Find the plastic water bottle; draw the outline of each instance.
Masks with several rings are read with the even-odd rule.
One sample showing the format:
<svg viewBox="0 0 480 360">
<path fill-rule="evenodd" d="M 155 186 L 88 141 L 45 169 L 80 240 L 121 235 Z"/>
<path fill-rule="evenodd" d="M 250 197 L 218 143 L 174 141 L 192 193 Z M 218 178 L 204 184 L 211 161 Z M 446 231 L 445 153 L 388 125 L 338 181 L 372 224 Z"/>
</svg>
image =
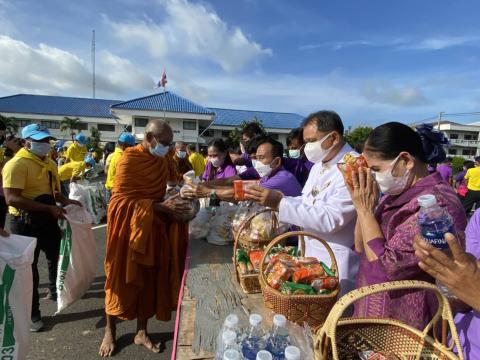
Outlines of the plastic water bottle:
<svg viewBox="0 0 480 360">
<path fill-rule="evenodd" d="M 299 348 L 295 346 L 287 346 L 285 349 L 285 360 L 300 360 L 301 358 L 301 353 Z"/>
<path fill-rule="evenodd" d="M 246 360 L 256 360 L 258 352 L 265 349 L 266 345 L 264 337 L 265 336 L 264 332 L 262 328 L 262 316 L 258 314 L 252 314 L 249 318 L 250 328 L 248 333 L 246 337 L 242 343 L 242 351 L 243 355 Z"/>
<path fill-rule="evenodd" d="M 257 353 L 256 360 L 272 360 L 273 358 L 271 353 L 265 350 L 261 350 Z"/>
<path fill-rule="evenodd" d="M 272 355 L 274 360 L 285 360 L 285 349 L 290 343 L 288 335 L 288 331 L 286 328 L 286 317 L 282 315 L 278 314 L 273 317 L 273 325 L 272 330 L 269 337 L 267 341 L 267 349 Z"/>
<path fill-rule="evenodd" d="M 225 355 L 225 352 L 229 350 L 234 350 L 238 352 L 240 351 L 240 347 L 237 341 L 237 334 L 233 331 L 228 329 L 222 332 L 222 343 L 221 347 L 217 350 L 217 354 L 216 358 L 219 360 L 223 359 Z"/>
<path fill-rule="evenodd" d="M 240 360 L 240 354 L 237 350 L 231 349 L 229 349 L 224 352 L 222 360 Z"/>
<path fill-rule="evenodd" d="M 454 230 L 453 221 L 451 217 L 448 213 L 445 208 L 441 208 L 437 203 L 435 196 L 430 194 L 423 195 L 418 198 L 418 203 L 420 206 L 420 210 L 418 214 L 418 223 L 422 236 L 426 242 L 439 249 L 448 249 L 448 244 L 445 239 L 445 234 L 449 232 L 454 234 Z"/>
<path fill-rule="evenodd" d="M 228 315 L 225 319 L 223 326 L 217 338 L 217 359 L 222 359 L 222 355 L 224 351 L 223 338 L 223 334 L 228 330 L 235 332 L 237 338 L 237 342 L 240 342 L 239 319 L 237 315 L 232 313 Z"/>
</svg>

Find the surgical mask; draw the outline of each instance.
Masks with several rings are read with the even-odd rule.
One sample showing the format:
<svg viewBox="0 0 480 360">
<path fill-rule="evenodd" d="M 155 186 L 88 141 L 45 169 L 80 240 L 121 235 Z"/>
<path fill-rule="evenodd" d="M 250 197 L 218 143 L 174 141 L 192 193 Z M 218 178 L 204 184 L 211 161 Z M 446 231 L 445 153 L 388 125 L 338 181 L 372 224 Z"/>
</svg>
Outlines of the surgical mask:
<svg viewBox="0 0 480 360">
<path fill-rule="evenodd" d="M 332 144 L 331 148 L 323 149 L 322 146 L 323 142 L 330 136 L 334 133 L 330 133 L 323 138 L 315 142 L 310 142 L 305 145 L 304 151 L 306 156 L 309 161 L 314 163 L 318 163 L 322 162 L 336 144 Z"/>
<path fill-rule="evenodd" d="M 214 158 L 210 158 L 210 161 L 215 168 L 219 168 L 224 162 L 224 158 L 218 157 L 212 157 Z"/>
<path fill-rule="evenodd" d="M 34 154 L 39 157 L 45 157 L 50 152 L 51 148 L 50 144 L 49 143 L 39 142 L 31 142 L 30 145 L 30 149 L 28 150 Z"/>
<path fill-rule="evenodd" d="M 178 151 L 177 154 L 178 158 L 183 159 L 185 158 L 187 154 L 186 151 Z"/>
<path fill-rule="evenodd" d="M 256 161 L 254 166 L 255 168 L 255 169 L 261 178 L 262 177 L 268 176 L 271 174 L 272 170 L 273 169 L 269 166 L 271 165 L 266 165 L 259 161 Z"/>
<path fill-rule="evenodd" d="M 236 168 L 237 174 L 240 174 L 246 171 L 247 169 L 247 167 L 243 165 L 242 166 L 238 166 L 237 164 Z"/>
<path fill-rule="evenodd" d="M 300 149 L 289 149 L 288 152 L 290 158 L 300 158 L 301 154 Z"/>
<path fill-rule="evenodd" d="M 398 195 L 402 193 L 407 187 L 411 172 L 408 170 L 400 177 L 394 177 L 392 174 L 393 169 L 399 159 L 399 155 L 395 160 L 393 160 L 388 169 L 382 172 L 372 171 L 376 181 L 379 186 L 380 192 L 386 195 Z"/>
<path fill-rule="evenodd" d="M 149 150 L 152 155 L 158 157 L 164 157 L 168 152 L 170 148 L 169 147 L 157 142 L 157 144 L 154 148 L 150 147 Z"/>
</svg>

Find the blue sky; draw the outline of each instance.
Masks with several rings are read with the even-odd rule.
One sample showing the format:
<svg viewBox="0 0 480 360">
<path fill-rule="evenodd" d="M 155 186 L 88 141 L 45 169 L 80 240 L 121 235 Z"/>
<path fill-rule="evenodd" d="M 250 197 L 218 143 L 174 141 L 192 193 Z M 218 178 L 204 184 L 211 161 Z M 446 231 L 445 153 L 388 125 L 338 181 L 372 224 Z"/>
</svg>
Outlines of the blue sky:
<svg viewBox="0 0 480 360">
<path fill-rule="evenodd" d="M 169 78 L 168 89 L 207 106 L 296 112 L 304 115 L 323 108 L 337 110 L 347 125 L 375 125 L 387 121 L 413 122 L 434 116 L 442 110 L 450 113 L 480 111 L 480 31 L 478 25 L 479 1 L 408 0 L 396 1 L 375 0 L 313 1 L 263 0 L 209 1 L 177 0 L 45 1 L 0 0 L 0 95 L 19 93 L 55 94 L 73 96 L 91 96 L 90 40 L 92 28 L 96 30 L 97 97 L 122 100 L 154 93 L 153 86 L 165 67 Z M 450 117 L 455 121 L 480 121 L 474 117 Z"/>
</svg>

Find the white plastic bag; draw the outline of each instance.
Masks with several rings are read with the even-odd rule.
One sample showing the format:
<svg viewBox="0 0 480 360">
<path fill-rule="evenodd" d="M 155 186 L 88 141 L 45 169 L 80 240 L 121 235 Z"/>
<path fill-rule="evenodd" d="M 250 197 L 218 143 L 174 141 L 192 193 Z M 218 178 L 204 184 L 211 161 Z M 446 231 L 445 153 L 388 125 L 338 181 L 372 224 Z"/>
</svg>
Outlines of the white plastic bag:
<svg viewBox="0 0 480 360">
<path fill-rule="evenodd" d="M 229 244 L 233 242 L 232 223 L 234 217 L 237 210 L 237 206 L 233 204 L 226 202 L 221 202 L 219 207 L 217 207 L 215 215 L 212 218 L 210 222 L 210 229 L 207 238 L 207 242 L 216 245 L 225 245 Z"/>
<path fill-rule="evenodd" d="M 36 245 L 36 239 L 34 238 L 11 234 L 8 238 L 0 237 L 0 269 L 1 273 L 0 286 L 0 295 L 1 299 L 0 310 L 0 349 L 1 359 L 21 360 L 26 358 L 29 348 L 29 333 L 31 318 L 32 293 L 33 285 L 31 265 L 34 258 L 34 252 Z"/>
<path fill-rule="evenodd" d="M 90 287 L 95 277 L 96 267 L 96 249 L 94 237 L 91 227 L 92 221 L 92 217 L 84 208 L 74 205 L 70 205 L 66 207 L 66 221 L 61 221 L 61 226 L 63 234 L 60 246 L 60 252 L 58 264 L 57 279 L 57 314 L 83 296 Z"/>
<path fill-rule="evenodd" d="M 69 198 L 75 200 L 79 201 L 92 217 L 94 224 L 99 224 L 106 215 L 106 206 L 104 196 L 104 191 L 102 183 L 89 184 L 88 182 L 84 181 L 79 181 L 75 182 L 70 182 L 70 191 Z"/>
</svg>

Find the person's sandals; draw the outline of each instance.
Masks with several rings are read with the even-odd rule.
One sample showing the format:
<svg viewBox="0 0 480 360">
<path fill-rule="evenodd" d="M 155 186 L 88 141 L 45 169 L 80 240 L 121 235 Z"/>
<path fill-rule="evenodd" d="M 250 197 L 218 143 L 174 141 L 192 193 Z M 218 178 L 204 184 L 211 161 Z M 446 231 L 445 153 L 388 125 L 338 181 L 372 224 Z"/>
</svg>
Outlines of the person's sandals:
<svg viewBox="0 0 480 360">
<path fill-rule="evenodd" d="M 38 332 L 42 330 L 44 326 L 44 324 L 42 320 L 40 319 L 36 321 L 32 321 L 30 327 L 30 331 L 33 332 Z"/>
</svg>

